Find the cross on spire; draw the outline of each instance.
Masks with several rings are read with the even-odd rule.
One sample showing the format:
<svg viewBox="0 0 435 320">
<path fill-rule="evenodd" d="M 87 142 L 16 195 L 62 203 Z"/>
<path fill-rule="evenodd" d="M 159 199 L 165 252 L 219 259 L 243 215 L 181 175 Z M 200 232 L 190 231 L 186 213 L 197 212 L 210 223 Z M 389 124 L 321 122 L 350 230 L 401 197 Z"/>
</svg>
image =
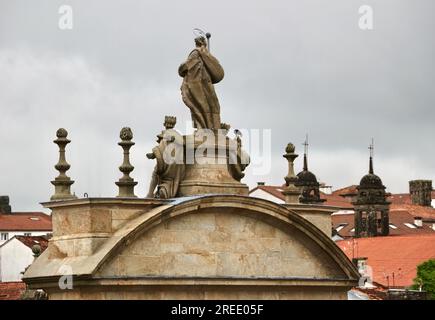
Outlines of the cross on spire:
<svg viewBox="0 0 435 320">
<path fill-rule="evenodd" d="M 372 138 L 371 143 L 368 148 L 370 151 L 370 157 L 373 157 L 374 153 L 374 138 Z"/>
<path fill-rule="evenodd" d="M 373 174 L 374 172 L 373 167 L 373 163 L 374 147 L 374 139 L 373 137 L 371 143 L 368 148 L 370 150 L 369 167 L 369 174 Z"/>
<path fill-rule="evenodd" d="M 304 146 L 304 153 L 307 154 L 308 152 L 308 144 L 309 146 L 308 141 L 308 134 L 306 134 L 306 138 L 303 144 Z"/>
</svg>

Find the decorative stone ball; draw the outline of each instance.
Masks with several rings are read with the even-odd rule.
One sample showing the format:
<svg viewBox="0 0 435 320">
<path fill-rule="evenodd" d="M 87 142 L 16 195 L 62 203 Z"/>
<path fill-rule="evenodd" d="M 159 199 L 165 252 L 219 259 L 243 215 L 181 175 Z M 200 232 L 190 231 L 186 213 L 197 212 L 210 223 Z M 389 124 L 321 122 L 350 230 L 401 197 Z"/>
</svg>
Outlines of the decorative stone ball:
<svg viewBox="0 0 435 320">
<path fill-rule="evenodd" d="M 59 138 L 66 138 L 68 134 L 67 130 L 63 128 L 61 128 L 57 130 L 56 135 Z"/>
<path fill-rule="evenodd" d="M 128 127 L 125 127 L 121 129 L 120 133 L 120 137 L 122 141 L 128 140 L 126 141 L 132 140 L 133 136 L 132 130 Z"/>
<path fill-rule="evenodd" d="M 41 252 L 41 246 L 37 244 L 36 244 L 32 246 L 32 251 L 34 255 L 39 256 Z"/>
<path fill-rule="evenodd" d="M 288 145 L 287 145 L 285 150 L 287 154 L 288 153 L 294 153 L 295 149 L 295 147 L 292 143 L 288 143 Z"/>
</svg>

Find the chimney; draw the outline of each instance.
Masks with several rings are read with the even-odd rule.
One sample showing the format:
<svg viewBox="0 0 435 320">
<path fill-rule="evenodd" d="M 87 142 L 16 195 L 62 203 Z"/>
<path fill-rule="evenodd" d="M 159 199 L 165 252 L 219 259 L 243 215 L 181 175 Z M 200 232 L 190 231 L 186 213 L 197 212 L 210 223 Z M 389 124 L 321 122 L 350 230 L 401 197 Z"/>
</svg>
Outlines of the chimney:
<svg viewBox="0 0 435 320">
<path fill-rule="evenodd" d="M 9 197 L 7 196 L 0 196 L 0 215 L 1 213 L 10 214 L 11 212 L 11 206 L 9 204 Z"/>
<path fill-rule="evenodd" d="M 352 259 L 353 264 L 357 267 L 358 271 L 361 275 L 365 274 L 367 271 L 367 266 L 368 266 L 367 262 L 368 258 L 366 257 L 356 257 Z"/>
<path fill-rule="evenodd" d="M 431 203 L 432 199 L 431 200 L 432 184 L 432 180 L 411 180 L 413 181 L 409 181 L 409 190 L 411 198 L 412 204 L 423 206 L 431 207 Z"/>
<path fill-rule="evenodd" d="M 265 182 L 257 182 L 257 186 L 264 186 L 265 184 Z"/>
<path fill-rule="evenodd" d="M 418 228 L 422 228 L 423 226 L 423 224 L 422 217 L 414 217 L 414 225 L 418 227 Z"/>
</svg>

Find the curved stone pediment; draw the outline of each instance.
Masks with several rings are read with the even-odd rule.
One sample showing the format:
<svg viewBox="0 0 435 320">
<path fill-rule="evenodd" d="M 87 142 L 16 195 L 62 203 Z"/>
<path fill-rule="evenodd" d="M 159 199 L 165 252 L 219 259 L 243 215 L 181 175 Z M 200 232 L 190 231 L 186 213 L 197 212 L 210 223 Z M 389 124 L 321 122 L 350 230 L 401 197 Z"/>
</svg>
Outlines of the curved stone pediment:
<svg viewBox="0 0 435 320">
<path fill-rule="evenodd" d="M 154 277 L 177 278 L 181 277 L 198 278 L 258 278 L 349 279 L 351 273 L 348 261 L 329 239 L 314 226 L 291 211 L 266 201 L 244 197 L 224 196 L 209 196 L 178 204 L 141 223 L 112 250 L 95 274 L 98 277 Z"/>
<path fill-rule="evenodd" d="M 208 195 L 188 198 L 179 198 L 143 212 L 138 212 L 126 223 L 105 240 L 93 253 L 87 256 L 62 256 L 56 254 L 56 239 L 50 244 L 48 249 L 30 266 L 23 279 L 34 287 L 43 287 L 52 292 L 52 297 L 65 298 L 93 297 L 90 293 L 98 291 L 99 299 L 114 292 L 114 298 L 124 297 L 137 298 L 132 292 L 142 291 L 142 298 L 151 298 L 153 291 L 158 297 L 183 298 L 185 292 L 196 292 L 195 298 L 222 297 L 232 293 L 234 298 L 248 298 L 257 297 L 253 292 L 261 297 L 295 298 L 302 292 L 306 294 L 303 299 L 319 293 L 319 298 L 344 298 L 346 290 L 355 285 L 359 276 L 354 266 L 332 240 L 307 220 L 285 207 L 265 200 L 250 197 L 229 195 Z M 68 265 L 72 270 L 75 283 L 80 289 L 71 293 L 57 290 L 57 280 L 62 275 L 59 271 L 63 265 Z M 279 285 L 282 289 L 272 289 Z"/>
</svg>

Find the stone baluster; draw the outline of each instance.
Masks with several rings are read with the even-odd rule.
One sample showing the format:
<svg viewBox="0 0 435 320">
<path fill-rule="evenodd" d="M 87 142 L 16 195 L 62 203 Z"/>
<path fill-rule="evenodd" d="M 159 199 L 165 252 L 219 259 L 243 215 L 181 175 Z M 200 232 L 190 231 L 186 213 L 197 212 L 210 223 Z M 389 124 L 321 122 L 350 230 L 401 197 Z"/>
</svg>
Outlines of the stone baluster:
<svg viewBox="0 0 435 320">
<path fill-rule="evenodd" d="M 285 149 L 286 153 L 282 156 L 287 159 L 288 163 L 288 173 L 286 177 L 285 176 L 286 185 L 282 192 L 285 197 L 285 202 L 289 204 L 299 203 L 300 190 L 295 184 L 298 179 L 294 171 L 294 161 L 299 155 L 294 153 L 296 147 L 290 142 Z"/>
<path fill-rule="evenodd" d="M 131 141 L 133 138 L 133 134 L 131 129 L 127 127 L 123 127 L 120 133 L 121 142 L 117 143 L 122 147 L 124 152 L 123 162 L 119 169 L 123 174 L 119 181 L 114 183 L 119 187 L 119 193 L 117 197 L 136 197 L 134 193 L 134 188 L 138 182 L 135 182 L 133 178 L 130 177 L 130 173 L 132 172 L 134 168 L 130 162 L 130 154 L 129 150 L 135 143 Z"/>
<path fill-rule="evenodd" d="M 73 199 L 77 197 L 71 194 L 70 187 L 75 182 L 66 175 L 66 171 L 70 170 L 70 165 L 66 161 L 65 153 L 66 145 L 71 142 L 67 137 L 68 133 L 65 129 L 61 128 L 56 131 L 57 140 L 52 141 L 59 146 L 59 162 L 55 165 L 55 169 L 59 171 L 59 175 L 51 182 L 55 187 L 55 193 L 51 196 L 51 200 L 60 200 Z"/>
</svg>

